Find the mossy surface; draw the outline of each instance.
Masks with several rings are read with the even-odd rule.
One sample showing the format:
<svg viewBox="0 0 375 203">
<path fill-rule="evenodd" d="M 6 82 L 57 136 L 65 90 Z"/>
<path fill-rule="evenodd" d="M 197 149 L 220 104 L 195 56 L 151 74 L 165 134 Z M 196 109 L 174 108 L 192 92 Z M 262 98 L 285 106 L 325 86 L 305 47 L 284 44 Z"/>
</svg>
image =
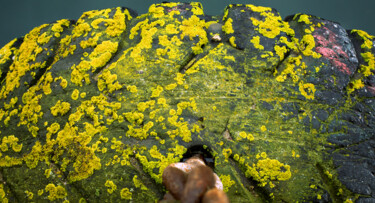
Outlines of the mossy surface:
<svg viewBox="0 0 375 203">
<path fill-rule="evenodd" d="M 338 24 L 313 16 L 298 14 L 282 20 L 275 9 L 251 5 L 229 5 L 222 16 L 206 16 L 200 3 L 164 3 L 151 5 L 148 13 L 139 16 L 131 9 L 117 8 L 86 12 L 77 21 L 61 20 L 35 28 L 23 38 L 13 40 L 0 50 L 1 87 L 0 92 L 0 200 L 14 202 L 40 201 L 77 202 L 118 201 L 151 202 L 162 198 L 164 192 L 161 176 L 165 167 L 180 160 L 189 147 L 199 145 L 209 148 L 214 157 L 215 171 L 221 178 L 230 200 L 234 202 L 259 202 L 270 201 L 299 202 L 320 201 L 349 202 L 361 198 L 375 198 L 375 189 L 369 183 L 370 192 L 364 194 L 360 185 L 354 188 L 350 181 L 358 177 L 346 173 L 354 168 L 364 166 L 355 162 L 358 150 L 346 150 L 360 143 L 368 146 L 374 139 L 375 118 L 374 113 L 375 84 L 374 79 L 374 37 L 356 29 L 348 33 Z"/>
</svg>

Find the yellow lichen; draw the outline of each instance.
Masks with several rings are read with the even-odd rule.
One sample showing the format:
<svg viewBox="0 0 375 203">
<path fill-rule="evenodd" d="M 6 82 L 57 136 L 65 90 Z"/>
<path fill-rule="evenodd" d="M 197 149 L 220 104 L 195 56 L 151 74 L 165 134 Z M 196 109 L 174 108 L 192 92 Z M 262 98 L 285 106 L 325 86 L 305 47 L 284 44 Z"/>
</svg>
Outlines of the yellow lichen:
<svg viewBox="0 0 375 203">
<path fill-rule="evenodd" d="M 316 90 L 314 84 L 310 83 L 306 83 L 300 82 L 299 85 L 299 89 L 301 93 L 306 99 L 313 100 L 314 98 L 315 92 Z"/>
<path fill-rule="evenodd" d="M 277 45 L 274 47 L 274 49 L 276 53 L 280 58 L 280 60 L 283 60 L 285 55 L 287 52 L 288 51 L 286 47 L 284 46 L 281 47 Z"/>
<path fill-rule="evenodd" d="M 302 54 L 306 56 L 313 56 L 315 58 L 320 58 L 321 56 L 320 54 L 314 51 L 313 51 L 315 47 L 315 38 L 310 34 L 305 34 L 302 38 L 299 44 L 299 48 Z"/>
<path fill-rule="evenodd" d="M 146 186 L 139 180 L 137 175 L 136 174 L 133 178 L 133 182 L 136 188 L 140 188 L 142 190 L 148 190 Z"/>
<path fill-rule="evenodd" d="M 151 97 L 159 97 L 162 91 L 163 91 L 163 87 L 162 87 L 158 85 L 155 89 L 152 90 L 152 94 Z"/>
<path fill-rule="evenodd" d="M 232 25 L 233 20 L 230 18 L 228 18 L 222 27 L 222 31 L 227 34 L 231 34 L 235 32 L 234 31 Z"/>
<path fill-rule="evenodd" d="M 164 9 L 163 7 L 156 4 L 154 4 L 150 6 L 148 12 L 155 18 L 159 18 L 163 16 L 164 14 Z"/>
<path fill-rule="evenodd" d="M 60 37 L 60 33 L 65 29 L 61 26 L 69 27 L 70 23 L 69 20 L 65 19 L 61 19 L 63 20 L 59 20 L 54 24 L 53 25 L 51 29 L 54 33 L 55 38 L 56 37 Z"/>
<path fill-rule="evenodd" d="M 114 181 L 107 180 L 105 184 L 105 186 L 108 188 L 107 191 L 110 195 L 111 194 L 115 191 L 117 190 L 117 186 L 112 182 Z"/>
<path fill-rule="evenodd" d="M 235 184 L 235 181 L 231 180 L 231 176 L 229 175 L 220 175 L 220 179 L 223 184 L 224 190 L 224 192 L 228 192 L 230 187 Z"/>
<path fill-rule="evenodd" d="M 165 87 L 166 90 L 172 90 L 176 88 L 177 86 L 177 84 L 176 83 L 172 83 L 166 86 Z"/>
<path fill-rule="evenodd" d="M 202 48 L 201 47 L 206 44 L 208 43 L 207 33 L 206 32 L 204 28 L 205 28 L 205 20 L 201 20 L 195 15 L 193 15 L 188 19 L 183 20 L 181 26 L 180 24 L 179 29 L 182 31 L 180 37 L 182 39 L 186 36 L 188 36 L 191 41 L 195 37 L 199 37 L 199 41 L 192 48 L 194 54 L 199 54 L 203 52 Z"/>
<path fill-rule="evenodd" d="M 51 170 L 52 171 L 49 167 L 49 169 L 46 169 L 44 173 L 44 175 L 47 177 L 45 178 L 49 178 L 51 174 Z"/>
<path fill-rule="evenodd" d="M 267 131 L 267 129 L 265 125 L 262 125 L 260 128 L 261 132 L 263 132 Z"/>
<path fill-rule="evenodd" d="M 128 188 L 123 188 L 120 193 L 121 199 L 130 200 L 132 199 L 132 194 L 129 190 Z"/>
<path fill-rule="evenodd" d="M 78 89 L 74 89 L 71 95 L 71 97 L 73 100 L 77 100 L 79 97 L 79 90 Z"/>
<path fill-rule="evenodd" d="M 233 151 L 229 148 L 224 148 L 222 151 L 223 154 L 225 158 L 226 163 L 227 162 L 229 157 L 231 156 L 232 152 Z"/>
<path fill-rule="evenodd" d="M 122 88 L 122 86 L 117 80 L 117 75 L 115 74 L 111 74 L 111 72 L 107 69 L 105 69 L 99 77 L 97 85 L 98 85 L 98 87 L 99 91 L 103 91 L 111 93 Z"/>
<path fill-rule="evenodd" d="M 83 35 L 85 37 L 87 36 L 88 32 L 89 32 L 93 29 L 91 27 L 88 23 L 82 22 L 84 23 L 80 23 L 75 26 L 72 32 L 73 35 L 71 36 L 74 38 L 79 37 Z M 83 21 L 78 21 L 81 22 Z"/>
<path fill-rule="evenodd" d="M 12 54 L 12 48 L 11 48 L 13 45 L 17 40 L 18 39 L 14 39 L 8 43 L 3 47 L 0 50 L 0 64 L 4 64 L 4 63 L 11 58 L 9 58 Z"/>
<path fill-rule="evenodd" d="M 267 185 L 269 183 L 271 188 L 275 185 L 271 182 L 274 181 L 283 181 L 287 180 L 291 178 L 291 174 L 290 167 L 291 166 L 280 163 L 278 160 L 274 159 L 267 158 L 267 156 L 264 152 L 259 158 L 260 158 L 256 164 L 255 163 L 251 166 L 247 165 L 247 169 L 245 173 L 246 176 L 254 178 L 256 181 L 260 182 L 259 185 L 263 187 Z"/>
<path fill-rule="evenodd" d="M 149 151 L 150 157 L 151 155 L 152 160 L 148 160 L 146 156 L 141 155 L 137 152 L 136 157 L 140 162 L 143 166 L 145 171 L 154 179 L 155 179 L 157 183 L 161 183 L 162 181 L 162 174 L 164 170 L 169 164 L 177 162 L 181 159 L 186 150 L 186 148 L 180 145 L 176 144 L 174 148 L 171 148 L 167 151 L 171 152 L 166 154 L 166 156 L 160 153 L 156 145 L 153 146 Z M 154 172 L 154 169 L 159 172 L 157 173 Z"/>
<path fill-rule="evenodd" d="M 306 24 L 312 24 L 309 19 L 309 16 L 305 14 L 303 14 L 299 16 L 299 18 L 298 22 L 304 22 Z"/>
<path fill-rule="evenodd" d="M 263 22 L 253 17 L 250 18 L 253 24 L 259 32 L 259 33 L 268 38 L 274 38 L 280 34 L 280 32 L 284 32 L 292 36 L 294 36 L 294 30 L 290 28 L 288 23 L 283 21 L 282 20 L 280 16 L 274 16 L 276 15 L 270 11 L 272 10 L 264 9 L 261 13 L 261 15 L 265 17 Z"/>
<path fill-rule="evenodd" d="M 250 41 L 251 42 L 252 42 L 255 48 L 261 50 L 265 49 L 264 48 L 260 43 L 260 37 L 258 36 L 253 37 Z"/>
<path fill-rule="evenodd" d="M 129 21 L 131 18 L 131 17 L 128 10 L 127 9 L 123 12 L 122 12 L 120 7 L 116 7 L 116 12 L 113 17 L 113 20 L 108 20 L 105 25 L 107 26 L 106 33 L 111 37 L 115 37 L 120 36 L 120 35 L 126 28 L 125 19 L 126 15 Z"/>
<path fill-rule="evenodd" d="M 66 197 L 67 195 L 67 193 L 64 187 L 60 186 L 61 185 L 55 186 L 52 182 L 45 187 L 45 191 L 50 193 L 49 194 L 48 198 L 51 202 L 52 201 L 59 199 L 62 199 Z"/>
<path fill-rule="evenodd" d="M 243 131 L 239 133 L 239 138 L 242 139 L 246 139 L 250 141 L 254 141 L 254 139 L 253 135 L 249 133 L 248 135 L 247 133 Z"/>
<path fill-rule="evenodd" d="M 8 203 L 8 199 L 6 198 L 6 194 L 4 190 L 4 186 L 1 182 L 0 187 L 0 200 L 4 203 Z"/>
<path fill-rule="evenodd" d="M 199 2 L 192 2 L 189 4 L 193 7 L 192 8 L 191 10 L 194 15 L 203 15 L 204 13 L 203 14 L 202 4 Z"/>
<path fill-rule="evenodd" d="M 273 10 L 269 7 L 257 6 L 255 6 L 251 4 L 247 4 L 246 7 L 250 8 L 252 11 L 261 13 L 264 12 L 268 11 L 272 11 Z"/>
<path fill-rule="evenodd" d="M 49 25 L 45 24 L 35 28 L 31 31 L 24 37 L 23 42 L 19 48 L 16 55 L 15 55 L 13 63 L 10 65 L 9 70 L 6 77 L 3 82 L 4 84 L 0 92 L 0 98 L 6 98 L 9 93 L 20 86 L 20 79 L 28 72 L 34 69 L 40 68 L 44 68 L 47 62 L 39 63 L 41 62 L 32 63 L 43 49 L 38 46 L 37 42 L 41 30 Z M 9 55 L 9 51 L 2 49 L 4 53 L 6 51 L 5 55 Z"/>
<path fill-rule="evenodd" d="M 52 35 L 48 36 L 47 35 L 46 31 L 45 33 L 44 33 L 38 37 L 38 41 L 37 39 L 38 44 L 43 45 L 49 42 L 50 38 L 52 38 Z"/>
<path fill-rule="evenodd" d="M 93 68 L 92 72 L 93 72 L 97 69 L 96 68 L 104 66 L 109 60 L 112 56 L 117 50 L 118 46 L 118 42 L 104 41 L 101 44 L 97 45 L 97 46 L 94 50 L 89 56 L 89 57 L 91 60 L 90 64 Z"/>
<path fill-rule="evenodd" d="M 54 116 L 58 116 L 59 113 L 61 117 L 62 116 L 66 114 L 70 109 L 70 103 L 66 102 L 61 102 L 59 99 L 58 102 L 52 107 L 51 108 L 51 114 Z"/>
<path fill-rule="evenodd" d="M 25 193 L 28 199 L 31 200 L 33 199 L 34 194 L 30 191 L 26 190 Z"/>
<path fill-rule="evenodd" d="M 11 136 L 5 136 L 2 138 L 2 142 L 0 146 L 1 151 L 5 152 L 9 150 L 8 149 L 10 146 L 14 152 L 20 152 L 23 144 L 18 144 L 19 139 L 13 135 L 9 135 Z"/>
<path fill-rule="evenodd" d="M 230 44 L 234 47 L 238 47 L 237 46 L 235 42 L 235 37 L 233 36 L 232 35 L 229 39 Z"/>
<path fill-rule="evenodd" d="M 361 71 L 365 77 L 367 77 L 374 74 L 373 73 L 372 71 L 375 70 L 375 55 L 370 52 L 364 52 L 366 53 L 361 53 L 361 55 L 363 58 L 366 63 L 367 61 L 367 65 L 361 65 L 360 68 Z"/>
<path fill-rule="evenodd" d="M 95 33 L 95 36 L 90 38 L 86 40 L 82 40 L 80 43 L 80 46 L 83 48 L 81 49 L 85 49 L 89 47 L 94 47 L 96 46 L 98 41 L 102 34 L 101 33 L 97 33 L 96 35 Z"/>
<path fill-rule="evenodd" d="M 127 90 L 132 93 L 137 93 L 138 91 L 136 86 L 134 85 L 129 85 L 128 87 L 127 85 Z"/>
<path fill-rule="evenodd" d="M 152 43 L 154 34 L 158 31 L 157 25 L 161 26 L 161 27 L 165 25 L 165 21 L 163 20 L 158 20 L 154 21 L 149 24 L 148 23 L 148 19 L 144 20 L 145 21 L 140 22 L 135 26 L 131 29 L 131 33 L 129 37 L 131 40 L 136 35 L 138 30 L 141 29 L 141 41 L 135 46 L 128 50 L 131 50 L 130 56 L 134 61 L 136 63 L 140 63 L 144 61 L 145 57 L 142 53 L 142 50 L 146 50 L 152 48 Z"/>
</svg>

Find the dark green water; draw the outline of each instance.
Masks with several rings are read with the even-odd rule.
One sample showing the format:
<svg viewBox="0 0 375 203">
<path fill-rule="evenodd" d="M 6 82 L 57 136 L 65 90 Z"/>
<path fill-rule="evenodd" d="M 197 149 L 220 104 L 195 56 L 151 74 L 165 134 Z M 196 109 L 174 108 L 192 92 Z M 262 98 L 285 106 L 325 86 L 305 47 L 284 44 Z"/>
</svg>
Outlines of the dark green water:
<svg viewBox="0 0 375 203">
<path fill-rule="evenodd" d="M 78 19 L 84 11 L 122 6 L 132 8 L 140 14 L 147 12 L 149 6 L 153 3 L 157 3 L 162 1 L 150 0 L 55 0 L 31 0 L 9 1 L 2 0 L 0 8 L 0 48 L 14 38 L 22 36 L 29 32 L 33 28 L 42 24 L 51 22 L 61 19 Z M 213 0 L 203 0 L 202 2 L 206 14 L 211 15 L 217 15 L 223 12 L 226 5 L 233 3 L 252 4 L 272 7 L 277 9 L 283 18 L 289 15 L 297 13 L 305 13 L 314 15 L 340 23 L 347 29 L 362 29 L 375 36 L 375 11 L 374 13 L 375 4 L 375 0 L 359 0 L 355 1 L 351 0 L 241 0 L 235 1 Z"/>
</svg>

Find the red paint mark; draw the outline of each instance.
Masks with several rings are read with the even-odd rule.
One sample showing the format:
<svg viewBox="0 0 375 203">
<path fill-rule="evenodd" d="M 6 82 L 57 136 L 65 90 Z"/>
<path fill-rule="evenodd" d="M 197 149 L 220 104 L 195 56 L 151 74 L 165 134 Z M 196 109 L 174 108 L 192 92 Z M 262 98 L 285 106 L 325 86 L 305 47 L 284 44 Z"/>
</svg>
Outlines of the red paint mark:
<svg viewBox="0 0 375 203">
<path fill-rule="evenodd" d="M 336 54 L 332 49 L 324 47 L 316 47 L 316 51 L 322 55 L 326 58 L 333 59 L 336 55 Z"/>
<path fill-rule="evenodd" d="M 333 50 L 334 50 L 340 55 L 348 59 L 350 57 L 341 49 L 343 48 L 336 45 L 334 47 L 333 45 Z"/>
<path fill-rule="evenodd" d="M 337 42 L 337 35 L 326 27 L 322 27 L 320 30 L 316 30 L 313 35 L 316 41 L 317 45 L 315 49 L 315 51 L 319 53 L 324 57 L 328 59 L 331 63 L 334 66 L 340 71 L 344 73 L 349 75 L 352 74 L 352 70 L 343 62 L 345 61 L 349 61 L 349 57 L 345 51 L 343 51 L 343 47 L 338 43 Z"/>
<path fill-rule="evenodd" d="M 332 63 L 333 63 L 333 65 L 337 67 L 340 71 L 348 75 L 352 74 L 351 73 L 351 71 L 345 63 L 343 63 L 340 61 L 336 59 L 334 59 Z"/>
<path fill-rule="evenodd" d="M 319 35 L 314 35 L 314 37 L 319 45 L 324 46 L 328 46 L 329 41 L 324 38 L 323 36 Z"/>
<path fill-rule="evenodd" d="M 347 67 L 347 65 L 339 60 L 339 57 L 335 51 L 329 48 L 321 47 L 316 47 L 316 51 L 324 56 L 324 57 L 329 59 L 332 64 L 340 71 L 344 73 L 349 75 L 351 74 L 351 70 Z"/>
</svg>

